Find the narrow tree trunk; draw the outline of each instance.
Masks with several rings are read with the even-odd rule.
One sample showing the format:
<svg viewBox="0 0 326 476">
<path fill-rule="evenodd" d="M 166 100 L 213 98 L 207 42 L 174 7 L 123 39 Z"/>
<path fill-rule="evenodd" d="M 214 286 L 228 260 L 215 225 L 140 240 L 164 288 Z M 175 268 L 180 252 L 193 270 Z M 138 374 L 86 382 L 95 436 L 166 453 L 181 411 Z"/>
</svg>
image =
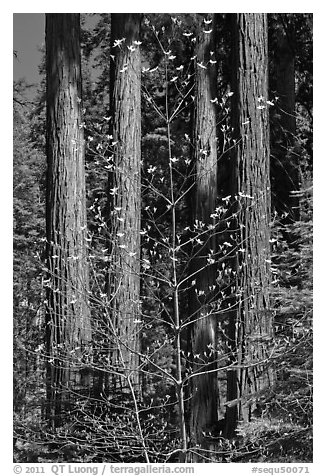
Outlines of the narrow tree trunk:
<svg viewBox="0 0 326 476">
<path fill-rule="evenodd" d="M 295 134 L 296 127 L 295 108 L 295 40 L 294 35 L 295 31 L 291 22 L 291 15 L 280 14 L 278 20 L 278 27 L 276 33 L 275 69 L 276 94 L 278 97 L 278 104 L 281 110 L 281 120 L 284 131 L 291 136 Z"/>
<path fill-rule="evenodd" d="M 108 282 L 109 286 L 110 310 L 111 363 L 114 370 L 129 376 L 134 387 L 139 388 L 139 377 L 138 372 L 140 341 L 139 333 L 141 312 L 140 305 L 140 235 L 141 147 L 140 73 L 141 69 L 139 45 L 140 14 L 112 14 L 112 26 L 111 33 L 112 49 L 110 97 L 113 143 L 112 171 L 109 175 L 109 189 L 108 193 L 110 208 L 109 223 L 110 233 L 110 265 Z M 127 380 L 114 378 L 113 382 L 124 389 Z"/>
<path fill-rule="evenodd" d="M 235 224 L 238 228 L 236 252 L 237 256 L 234 265 L 237 277 L 236 290 L 238 301 L 230 323 L 230 340 L 234 352 L 233 361 L 238 369 L 228 373 L 228 399 L 235 402 L 230 403 L 227 411 L 228 433 L 232 434 L 237 419 L 250 420 L 257 394 L 271 385 L 272 376 L 268 366 L 268 345 L 272 337 L 272 322 L 269 304 L 270 264 L 269 237 L 270 202 L 269 143 L 268 96 L 267 14 L 233 14 L 233 52 L 234 56 L 233 71 L 233 95 L 232 116 L 235 137 L 237 144 L 234 161 L 233 198 L 237 205 L 235 211 Z"/>
<path fill-rule="evenodd" d="M 192 300 L 191 319 L 195 320 L 192 331 L 193 372 L 202 374 L 192 378 L 190 431 L 192 446 L 197 446 L 199 451 L 212 449 L 212 444 L 204 434 L 208 434 L 211 427 L 218 421 L 218 391 L 216 365 L 216 341 L 217 327 L 216 316 L 214 312 L 214 302 L 216 278 L 214 265 L 209 263 L 209 255 L 213 261 L 213 256 L 216 250 L 216 241 L 214 237 L 214 231 L 209 230 L 209 226 L 212 222 L 211 214 L 215 211 L 217 192 L 217 165 L 218 153 L 216 127 L 216 116 L 215 105 L 212 101 L 216 96 L 216 86 L 217 80 L 215 62 L 215 40 L 214 35 L 215 23 L 214 15 L 205 15 L 206 25 L 202 15 L 198 15 L 198 35 L 196 79 L 195 120 L 195 148 L 196 182 L 193 211 L 193 220 L 206 232 L 200 238 L 201 243 L 195 247 L 191 272 L 196 273 L 195 291 Z M 193 456 L 193 461 L 204 461 L 198 454 Z"/>
<path fill-rule="evenodd" d="M 59 424 L 63 409 L 69 407 L 72 389 L 80 384 L 83 351 L 89 345 L 91 337 L 90 312 L 88 302 L 88 274 L 86 244 L 86 214 L 84 160 L 84 139 L 81 106 L 81 75 L 79 38 L 80 34 L 80 21 L 79 14 L 46 14 L 47 122 L 47 175 L 46 220 L 48 277 L 46 333 L 48 359 L 47 364 L 47 379 L 48 417 L 54 425 Z"/>
<path fill-rule="evenodd" d="M 297 194 L 292 192 L 298 191 L 300 187 L 299 155 L 294 149 L 296 145 L 295 135 L 296 131 L 295 100 L 295 32 L 292 14 L 276 14 L 270 16 L 272 38 L 275 44 L 273 51 L 273 74 L 271 84 L 271 88 L 277 99 L 273 108 L 274 128 L 274 133 L 271 138 L 272 150 L 271 172 L 272 176 L 273 205 L 281 218 L 284 213 L 286 214 L 280 221 L 285 224 L 290 223 L 294 220 L 299 218 L 299 202 Z"/>
</svg>

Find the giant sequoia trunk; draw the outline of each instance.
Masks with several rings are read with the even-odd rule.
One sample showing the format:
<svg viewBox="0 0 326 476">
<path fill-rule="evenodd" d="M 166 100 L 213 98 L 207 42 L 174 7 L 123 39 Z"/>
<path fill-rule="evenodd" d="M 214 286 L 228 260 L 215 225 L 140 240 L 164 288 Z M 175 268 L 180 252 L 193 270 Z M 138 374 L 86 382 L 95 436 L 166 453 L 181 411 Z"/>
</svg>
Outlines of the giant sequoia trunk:
<svg viewBox="0 0 326 476">
<path fill-rule="evenodd" d="M 267 14 L 233 14 L 233 91 L 232 118 L 235 137 L 237 144 L 234 156 L 233 185 L 233 198 L 236 204 L 233 217 L 237 233 L 233 237 L 236 244 L 236 257 L 234 264 L 236 275 L 235 303 L 229 328 L 230 345 L 233 350 L 233 362 L 237 369 L 228 372 L 228 407 L 227 411 L 228 435 L 232 434 L 238 419 L 249 420 L 260 392 L 272 383 L 272 375 L 268 368 L 268 345 L 272 337 L 272 323 L 269 302 L 270 266 L 269 237 L 270 203 L 269 142 L 268 93 Z"/>
<path fill-rule="evenodd" d="M 198 36 L 196 78 L 195 119 L 195 149 L 196 179 L 193 209 L 193 220 L 203 224 L 201 229 L 207 231 L 201 237 L 200 243 L 194 250 L 194 256 L 192 262 L 192 273 L 196 273 L 196 279 L 195 290 L 192 299 L 191 319 L 194 320 L 191 339 L 192 353 L 194 357 L 193 372 L 201 375 L 192 378 L 190 432 L 192 445 L 205 450 L 211 449 L 212 445 L 204 435 L 209 433 L 210 429 L 216 422 L 218 418 L 218 387 L 217 383 L 216 344 L 217 324 L 213 306 L 214 302 L 216 277 L 214 264 L 210 264 L 209 255 L 213 256 L 216 251 L 216 241 L 214 235 L 214 230 L 208 229 L 212 221 L 211 215 L 214 211 L 216 206 L 217 186 L 217 168 L 218 152 L 216 128 L 216 114 L 215 105 L 212 101 L 216 96 L 216 85 L 217 81 L 214 52 L 215 48 L 214 34 L 215 26 L 214 15 L 205 15 L 206 25 L 203 20 L 203 16 L 198 15 Z M 203 461 L 198 455 L 192 460 Z"/>
<path fill-rule="evenodd" d="M 109 189 L 108 193 L 110 209 L 109 213 L 110 245 L 110 264 L 108 281 L 110 305 L 110 362 L 114 371 L 124 375 L 123 379 L 113 376 L 112 383 L 124 390 L 131 383 L 137 388 L 139 384 L 138 368 L 140 303 L 140 231 L 141 153 L 140 146 L 141 142 L 140 77 L 141 67 L 139 46 L 140 14 L 112 14 L 111 47 L 112 55 L 110 85 L 111 89 L 110 100 L 113 142 L 112 170 L 109 175 Z M 129 383 L 125 377 L 129 378 Z"/>
<path fill-rule="evenodd" d="M 83 351 L 89 344 L 91 336 L 90 317 L 88 302 L 88 275 L 86 245 L 86 215 L 84 161 L 84 138 L 81 113 L 81 75 L 79 39 L 80 33 L 80 21 L 79 14 L 46 14 L 47 123 L 47 162 L 46 219 L 48 277 L 47 292 L 47 320 L 46 324 L 47 350 L 47 379 L 48 417 L 54 425 L 59 424 L 63 409 L 69 408 L 72 390 L 76 391 L 80 382 L 83 365 Z"/>
</svg>

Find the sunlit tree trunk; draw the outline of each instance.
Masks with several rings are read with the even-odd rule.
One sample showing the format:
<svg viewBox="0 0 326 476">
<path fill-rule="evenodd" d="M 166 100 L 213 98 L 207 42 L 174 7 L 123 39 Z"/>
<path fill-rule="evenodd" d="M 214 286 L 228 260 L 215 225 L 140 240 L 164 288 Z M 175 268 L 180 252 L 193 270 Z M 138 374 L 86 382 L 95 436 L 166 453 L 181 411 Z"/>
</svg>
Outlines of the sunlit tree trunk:
<svg viewBox="0 0 326 476">
<path fill-rule="evenodd" d="M 129 14 L 112 14 L 111 45 L 111 67 L 110 86 L 111 90 L 110 99 L 113 143 L 112 170 L 109 174 L 109 201 L 110 257 L 108 282 L 109 288 L 110 316 L 111 362 L 114 370 L 126 376 L 135 387 L 139 387 L 139 376 L 138 372 L 140 341 L 139 331 L 140 327 L 140 220 L 141 205 L 140 201 L 141 183 L 141 99 L 140 78 L 141 68 L 139 44 L 140 14 Z M 120 379 L 113 377 L 113 383 L 124 390 L 128 383 L 125 378 Z"/>
<path fill-rule="evenodd" d="M 84 158 L 84 140 L 81 104 L 81 76 L 79 35 L 80 37 L 80 21 L 79 14 L 46 14 L 46 21 L 47 148 L 46 226 L 47 240 L 47 263 L 48 267 L 46 340 L 47 346 L 47 388 L 48 410 L 47 415 L 53 425 L 57 425 L 64 416 L 63 411 L 70 408 L 71 390 L 75 391 L 81 383 L 81 376 L 84 372 L 83 365 L 83 357 L 90 343 L 91 333 L 88 288 L 88 273 L 86 243 L 86 214 Z"/>
<path fill-rule="evenodd" d="M 204 450 L 212 449 L 212 444 L 204 435 L 209 433 L 211 426 L 218 420 L 218 391 L 216 366 L 216 343 L 217 325 L 214 304 L 216 277 L 215 265 L 211 264 L 216 250 L 216 242 L 214 232 L 208 228 L 212 223 L 211 214 L 215 211 L 217 194 L 217 170 L 218 150 L 216 128 L 216 107 L 213 101 L 216 96 L 217 79 L 215 61 L 215 19 L 213 14 L 197 16 L 198 29 L 197 40 L 197 64 L 196 69 L 195 118 L 194 122 L 195 130 L 195 155 L 194 159 L 196 166 L 195 188 L 193 204 L 193 220 L 201 231 L 207 230 L 200 236 L 199 244 L 194 248 L 194 256 L 192 262 L 192 273 L 195 273 L 195 287 L 192 298 L 191 318 L 194 322 L 192 328 L 191 343 L 193 359 L 193 372 L 201 374 L 191 379 L 190 435 L 192 443 L 191 447 L 197 446 Z M 202 461 L 202 457 L 194 453 L 192 461 Z"/>
<path fill-rule="evenodd" d="M 269 125 L 267 96 L 268 90 L 267 14 L 233 14 L 233 89 L 232 118 L 235 139 L 237 143 L 234 156 L 233 199 L 236 204 L 234 211 L 234 225 L 238 230 L 234 238 L 237 256 L 233 264 L 236 272 L 235 307 L 230 320 L 229 335 L 231 347 L 234 353 L 232 363 L 238 366 L 236 370 L 228 372 L 228 399 L 229 405 L 227 410 L 228 434 L 232 434 L 239 419 L 250 420 L 259 392 L 269 387 L 272 382 L 272 375 L 268 367 L 268 349 L 272 336 L 272 323 L 269 300 L 270 270 L 269 231 L 270 219 Z"/>
</svg>

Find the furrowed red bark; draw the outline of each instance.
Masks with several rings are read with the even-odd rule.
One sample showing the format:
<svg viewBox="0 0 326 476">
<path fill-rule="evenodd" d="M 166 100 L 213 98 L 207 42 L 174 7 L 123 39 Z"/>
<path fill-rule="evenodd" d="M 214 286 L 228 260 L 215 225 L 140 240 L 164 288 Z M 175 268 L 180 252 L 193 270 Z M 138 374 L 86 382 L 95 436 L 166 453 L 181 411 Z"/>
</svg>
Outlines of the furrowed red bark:
<svg viewBox="0 0 326 476">
<path fill-rule="evenodd" d="M 237 143 L 234 156 L 233 179 L 233 198 L 235 202 L 233 219 L 237 232 L 234 237 L 236 244 L 236 258 L 233 264 L 236 275 L 236 305 L 230 320 L 230 341 L 233 352 L 232 364 L 236 366 L 235 370 L 228 372 L 228 381 L 227 434 L 232 435 L 238 420 L 249 421 L 259 392 L 269 387 L 274 379 L 268 365 L 268 346 L 273 336 L 269 299 L 270 271 L 270 247 L 269 243 L 270 203 L 270 165 L 268 103 L 268 64 L 267 39 L 267 14 L 233 14 L 233 86 L 232 118 L 235 139 Z"/>
<path fill-rule="evenodd" d="M 88 272 L 86 242 L 86 212 L 84 158 L 84 139 L 81 104 L 81 74 L 79 37 L 80 33 L 80 21 L 79 14 L 46 14 L 46 23 L 47 149 L 46 227 L 47 239 L 47 261 L 48 271 L 46 337 L 47 343 L 47 397 L 48 401 L 47 416 L 53 425 L 59 424 L 64 410 L 70 407 L 71 389 L 76 389 L 81 383 L 81 372 L 84 368 L 83 353 L 87 351 L 91 338 L 91 331 L 88 289 Z"/>
<path fill-rule="evenodd" d="M 109 173 L 109 209 L 110 249 L 110 264 L 108 280 L 110 303 L 111 364 L 116 371 L 130 376 L 130 381 L 139 391 L 138 354 L 140 349 L 139 320 L 141 315 L 140 294 L 140 254 L 141 172 L 141 96 L 140 81 L 141 68 L 139 44 L 140 14 L 129 14 L 112 14 L 111 47 L 112 54 L 111 63 L 111 88 L 110 101 L 113 143 L 112 172 Z M 127 380 L 113 377 L 113 384 L 120 386 L 123 391 Z"/>
</svg>

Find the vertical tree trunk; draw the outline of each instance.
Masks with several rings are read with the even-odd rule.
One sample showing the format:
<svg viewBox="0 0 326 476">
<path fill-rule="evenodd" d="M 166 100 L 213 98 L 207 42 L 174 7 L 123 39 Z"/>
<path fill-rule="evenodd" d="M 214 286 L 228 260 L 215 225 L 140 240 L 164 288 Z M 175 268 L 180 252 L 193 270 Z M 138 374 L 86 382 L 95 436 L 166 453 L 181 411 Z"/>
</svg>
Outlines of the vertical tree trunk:
<svg viewBox="0 0 326 476">
<path fill-rule="evenodd" d="M 238 230 L 237 236 L 236 259 L 234 264 L 237 278 L 236 288 L 237 302 L 230 323 L 230 340 L 234 353 L 234 363 L 241 369 L 228 372 L 228 401 L 235 400 L 236 404 L 230 403 L 227 411 L 228 433 L 232 434 L 237 419 L 250 420 L 257 392 L 266 388 L 272 383 L 272 376 L 267 364 L 268 354 L 268 345 L 272 337 L 272 323 L 269 305 L 270 266 L 269 237 L 270 203 L 269 143 L 268 96 L 267 14 L 233 14 L 233 91 L 232 118 L 235 137 L 237 143 L 234 158 L 233 198 L 237 205 L 235 211 L 235 224 Z"/>
<path fill-rule="evenodd" d="M 139 387 L 138 365 L 139 361 L 137 353 L 140 347 L 139 329 L 140 309 L 140 258 L 141 164 L 141 95 L 140 82 L 141 67 L 139 46 L 140 14 L 129 14 L 112 14 L 112 26 L 111 33 L 112 49 L 110 97 L 113 142 L 114 146 L 113 167 L 109 175 L 109 195 L 110 211 L 109 222 L 111 246 L 109 280 L 111 340 L 111 362 L 114 369 L 130 377 L 132 384 Z M 114 378 L 113 382 L 124 387 L 127 381 Z"/>
<path fill-rule="evenodd" d="M 218 391 L 216 365 L 216 342 L 217 324 L 213 306 L 214 302 L 216 278 L 214 265 L 209 263 L 209 254 L 213 255 L 216 250 L 216 246 L 214 234 L 208 227 L 212 222 L 211 214 L 215 211 L 217 192 L 217 167 L 218 153 L 216 127 L 216 117 L 215 104 L 211 102 L 216 96 L 217 80 L 215 62 L 215 40 L 214 36 L 215 24 L 214 14 L 205 15 L 206 25 L 202 15 L 198 15 L 197 61 L 196 74 L 195 122 L 195 149 L 196 181 L 193 212 L 194 223 L 202 223 L 207 232 L 200 237 L 202 243 L 195 247 L 192 265 L 192 272 L 197 272 L 196 277 L 195 292 L 192 299 L 192 317 L 195 321 L 192 330 L 192 351 L 194 360 L 193 373 L 202 373 L 196 377 L 192 378 L 190 432 L 193 445 L 205 450 L 211 449 L 211 444 L 204 435 L 218 419 Z M 193 461 L 202 461 L 201 457 L 194 456 Z"/>
<path fill-rule="evenodd" d="M 281 121 L 285 132 L 291 135 L 295 134 L 296 125 L 295 112 L 295 37 L 294 39 L 295 30 L 291 22 L 291 16 L 289 15 L 279 14 L 278 27 L 276 33 L 275 72 L 276 78 L 276 92 L 281 110 Z"/>
<path fill-rule="evenodd" d="M 80 34 L 80 21 L 79 14 L 46 14 L 46 21 L 47 149 L 46 231 L 47 235 L 48 292 L 47 325 L 46 331 L 48 360 L 47 365 L 47 381 L 48 415 L 54 425 L 59 424 L 63 409 L 68 407 L 71 395 L 70 390 L 80 383 L 83 350 L 89 345 L 91 337 L 90 312 L 88 302 L 88 274 L 86 244 L 86 218 L 84 156 L 84 139 L 81 106 L 81 75 L 79 38 Z"/>
<path fill-rule="evenodd" d="M 274 136 L 272 136 L 273 158 L 272 164 L 273 184 L 273 193 L 276 211 L 281 216 L 285 211 L 288 215 L 282 223 L 287 223 L 299 218 L 299 200 L 291 192 L 299 190 L 299 164 L 298 159 L 299 155 L 294 153 L 296 128 L 295 105 L 295 30 L 293 26 L 293 21 L 292 14 L 278 14 L 276 17 L 276 22 L 272 32 L 275 36 L 274 69 L 273 88 L 278 99 L 275 106 L 274 116 L 276 124 Z"/>
</svg>

